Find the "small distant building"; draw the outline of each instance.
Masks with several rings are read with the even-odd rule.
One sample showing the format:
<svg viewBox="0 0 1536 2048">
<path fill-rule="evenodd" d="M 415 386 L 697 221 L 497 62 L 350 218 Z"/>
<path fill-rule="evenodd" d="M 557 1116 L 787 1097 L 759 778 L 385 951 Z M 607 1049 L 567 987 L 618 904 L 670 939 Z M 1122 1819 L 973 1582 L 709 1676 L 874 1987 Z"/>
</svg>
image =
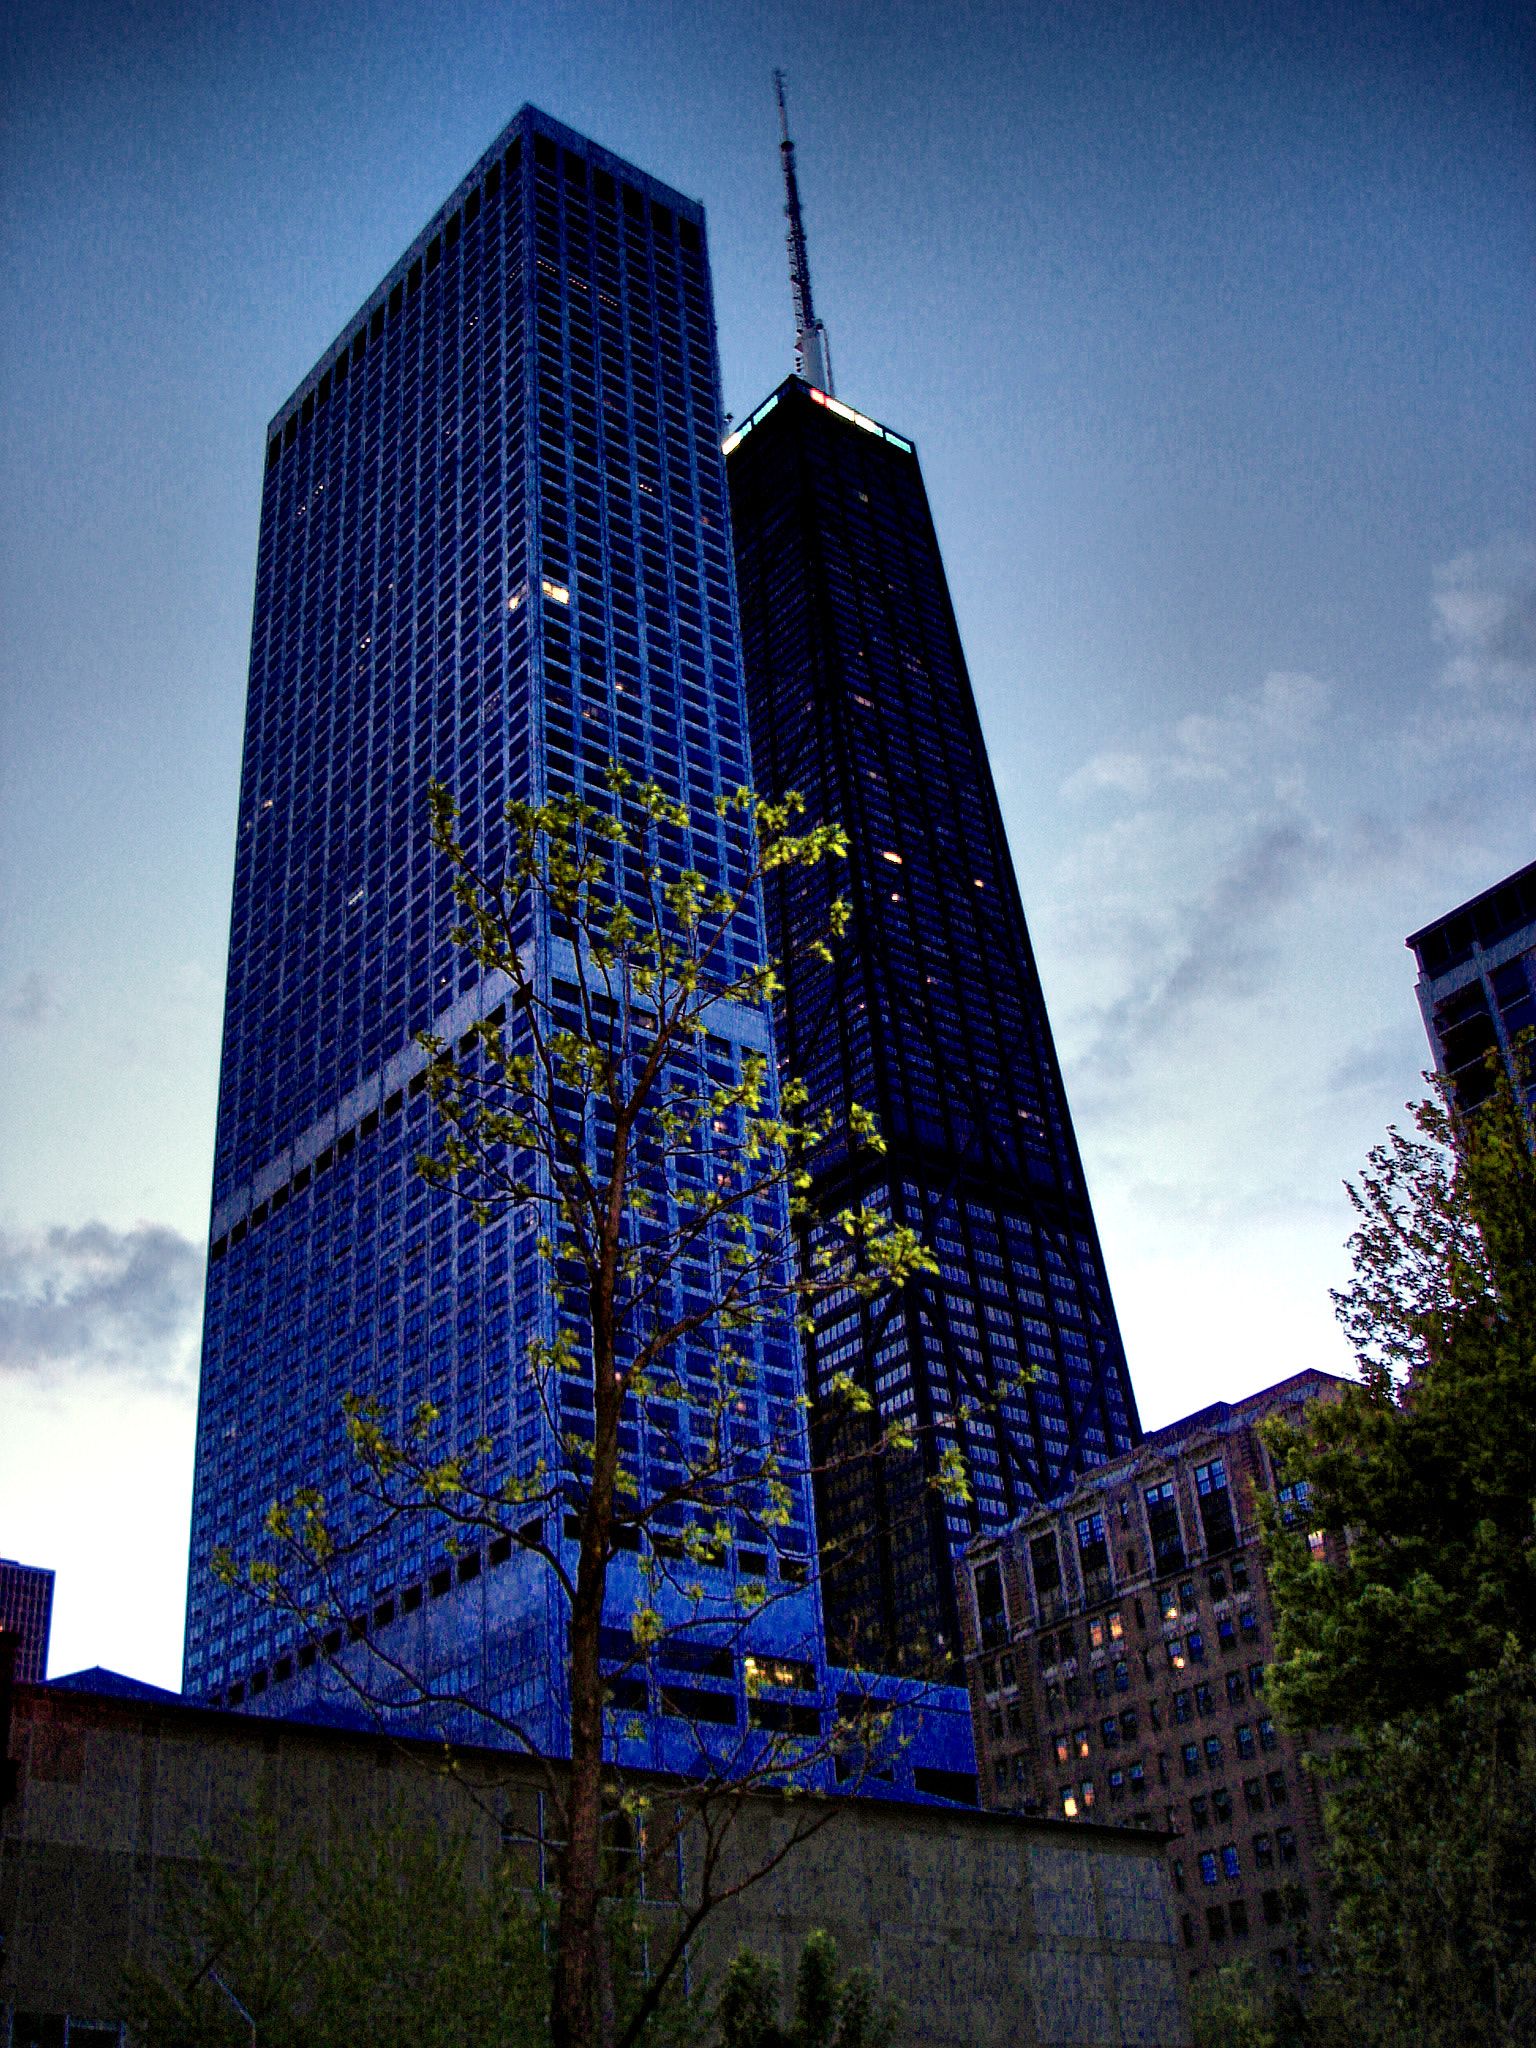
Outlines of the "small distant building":
<svg viewBox="0 0 1536 2048">
<path fill-rule="evenodd" d="M 1314 1782 L 1300 1767 L 1301 1745 L 1281 1731 L 1265 1695 L 1274 1625 L 1254 1497 L 1278 1485 L 1258 1424 L 1337 1395 L 1344 1382 L 1310 1369 L 1238 1403 L 1220 1402 L 1148 1435 L 1137 1450 L 1081 1477 L 1072 1488 L 971 1547 L 958 1584 L 982 1803 L 998 1809 L 1169 1831 L 1169 1869 L 1185 1960 L 1191 1971 L 1234 1954 L 1266 1950 L 1274 1967 L 1306 1974 L 1312 1967 L 1311 1929 L 1319 1920 L 1321 1813 Z M 1337 1540 L 1314 1533 L 1313 1545 L 1325 1551 Z"/>
<path fill-rule="evenodd" d="M 0 1558 L 0 1629 L 18 1635 L 14 1676 L 17 1683 L 40 1684 L 46 1679 L 55 1575 L 53 1570 Z"/>
<path fill-rule="evenodd" d="M 1528 1103 L 1536 1104 L 1536 1077 L 1522 1084 L 1513 1056 L 1521 1034 L 1536 1027 L 1536 865 L 1535 861 L 1410 936 L 1406 942 L 1419 964 L 1417 995 L 1437 1069 L 1451 1080 L 1459 1103 L 1470 1108 L 1486 1098 L 1494 1085 L 1485 1056 L 1494 1049 Z"/>
</svg>

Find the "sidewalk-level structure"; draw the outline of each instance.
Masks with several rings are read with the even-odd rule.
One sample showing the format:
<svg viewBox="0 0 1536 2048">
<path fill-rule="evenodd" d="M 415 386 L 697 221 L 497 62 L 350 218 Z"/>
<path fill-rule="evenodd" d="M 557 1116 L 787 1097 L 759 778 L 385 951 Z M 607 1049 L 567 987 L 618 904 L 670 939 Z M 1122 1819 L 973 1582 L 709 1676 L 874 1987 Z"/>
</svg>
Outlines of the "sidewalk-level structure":
<svg viewBox="0 0 1536 2048">
<path fill-rule="evenodd" d="M 171 1869 L 186 1870 L 208 1842 L 238 1843 L 237 1821 L 266 1797 L 281 1829 L 318 1829 L 322 1856 L 328 1831 L 380 1819 L 391 1806 L 468 1833 L 471 1880 L 486 1882 L 511 1839 L 530 1890 L 546 1880 L 540 1765 L 501 1751 L 463 1751 L 450 1777 L 436 1745 L 387 1741 L 370 1731 L 218 1711 L 93 1673 L 94 1689 L 18 1688 L 7 1745 L 18 1766 L 16 1795 L 0 1817 L 0 2042 L 121 2042 L 119 1974 L 125 1959 L 152 1956 Z M 1191 2040 L 1160 1836 L 972 1809 L 837 1799 L 829 1826 L 705 1925 L 691 1966 L 708 1973 L 744 1943 L 789 1973 L 808 1932 L 825 1927 L 847 1963 L 865 1963 L 903 2006 L 903 2041 L 955 2048 L 991 2043 L 1122 2044 L 1177 2048 Z M 783 1829 L 806 1810 L 765 1796 L 748 1802 L 738 1824 L 742 1867 L 762 1867 Z M 693 1881 L 686 1838 L 679 1871 L 654 1884 L 642 1878 L 641 1915 L 669 1916 Z"/>
</svg>

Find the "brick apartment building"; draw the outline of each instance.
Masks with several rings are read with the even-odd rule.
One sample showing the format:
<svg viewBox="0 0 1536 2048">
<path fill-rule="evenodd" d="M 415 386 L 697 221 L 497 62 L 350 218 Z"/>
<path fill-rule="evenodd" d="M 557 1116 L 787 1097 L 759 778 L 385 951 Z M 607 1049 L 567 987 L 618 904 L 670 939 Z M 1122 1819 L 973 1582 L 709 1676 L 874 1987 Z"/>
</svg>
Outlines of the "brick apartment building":
<svg viewBox="0 0 1536 2048">
<path fill-rule="evenodd" d="M 1254 1495 L 1277 1483 L 1257 1424 L 1337 1393 L 1342 1381 L 1308 1370 L 1240 1402 L 1216 1404 L 1148 1435 L 1137 1449 L 1082 1476 L 1067 1492 L 970 1547 L 958 1587 L 982 1799 L 992 1807 L 1062 1815 L 1071 1820 L 1169 1830 L 1169 1872 L 1190 1970 L 1235 1953 L 1267 1953 L 1276 1969 L 1309 1974 L 1320 1883 L 1320 1800 L 1295 1742 L 1280 1729 L 1265 1696 L 1273 1623 Z"/>
</svg>

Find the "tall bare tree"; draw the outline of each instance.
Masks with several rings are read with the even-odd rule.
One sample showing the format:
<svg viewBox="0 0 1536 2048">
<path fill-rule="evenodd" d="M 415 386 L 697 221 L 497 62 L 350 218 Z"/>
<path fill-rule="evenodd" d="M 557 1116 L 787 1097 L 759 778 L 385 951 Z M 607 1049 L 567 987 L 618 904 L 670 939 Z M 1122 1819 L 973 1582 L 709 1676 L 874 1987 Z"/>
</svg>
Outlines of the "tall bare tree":
<svg viewBox="0 0 1536 2048">
<path fill-rule="evenodd" d="M 812 1475 L 804 1397 L 758 1411 L 754 1332 L 794 1319 L 804 1330 L 830 1295 L 869 1300 L 937 1266 L 912 1232 L 874 1202 L 813 1218 L 805 1159 L 832 1131 L 832 1112 L 810 1115 L 803 1085 L 779 1081 L 768 1056 L 767 1013 L 780 984 L 758 941 L 762 878 L 785 865 L 815 869 L 846 852 L 838 825 L 801 826 L 802 800 L 764 801 L 746 789 L 717 801 L 724 879 L 713 885 L 686 860 L 690 814 L 658 787 L 611 768 L 607 800 L 509 804 L 510 859 L 493 873 L 475 860 L 447 790 L 431 787 L 433 841 L 452 872 L 459 944 L 500 1001 L 458 1041 L 423 1037 L 441 1141 L 417 1169 L 486 1228 L 508 1217 L 542 1264 L 554 1316 L 526 1341 L 524 1384 L 544 1411 L 546 1454 L 525 1470 L 501 1472 L 486 1441 L 453 1456 L 429 1401 L 400 1428 L 371 1401 L 348 1399 L 357 1477 L 343 1518 L 312 1488 L 269 1510 L 264 1546 L 244 1570 L 224 1551 L 216 1568 L 287 1610 L 370 1704 L 461 1706 L 536 1755 L 541 1731 L 477 1695 L 443 1694 L 386 1642 L 344 1647 L 346 1562 L 387 1527 L 427 1515 L 461 1544 L 510 1546 L 541 1558 L 565 1606 L 568 1756 L 545 1761 L 558 1847 L 559 1908 L 552 2027 L 557 2045 L 641 2038 L 706 1915 L 825 1822 L 826 1806 L 808 1805 L 749 1868 L 732 1849 L 732 1826 L 753 1791 L 823 1785 L 835 1750 L 864 1768 L 890 1734 L 890 1690 L 867 1688 L 839 1726 L 785 1696 L 804 1682 L 798 1666 L 752 1649 L 775 1602 L 812 1616 L 814 1563 L 782 1544 Z M 747 1727 L 672 1712 L 693 1744 L 683 1789 L 657 1807 L 619 1766 L 634 1703 L 668 1653 L 708 1657 L 719 1643 L 746 1645 Z M 603 1913 L 634 1886 L 636 1869 L 664 1870 L 687 1835 L 690 1875 L 642 1996 L 619 2028 L 604 1977 Z M 860 1430 L 851 1459 L 913 1454 L 910 1422 Z M 823 1405 L 870 1418 L 871 1394 L 847 1370 L 818 1388 Z M 950 1499 L 969 1497 L 961 1453 L 947 1450 L 933 1484 Z M 828 958 L 848 914 L 834 895 L 827 925 L 798 942 Z M 847 1127 L 856 1143 L 883 1150 L 872 1116 L 853 1105 Z M 716 1572 L 741 1533 L 734 1579 Z M 627 1553 L 639 1570 L 613 1575 Z"/>
</svg>

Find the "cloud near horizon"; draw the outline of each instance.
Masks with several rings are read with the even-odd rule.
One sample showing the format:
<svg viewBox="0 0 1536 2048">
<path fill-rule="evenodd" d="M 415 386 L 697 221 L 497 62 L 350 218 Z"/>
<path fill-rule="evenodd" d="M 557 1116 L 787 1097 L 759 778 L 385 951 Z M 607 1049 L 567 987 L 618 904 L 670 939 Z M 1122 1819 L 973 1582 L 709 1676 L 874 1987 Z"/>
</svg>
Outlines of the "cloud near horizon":
<svg viewBox="0 0 1536 2048">
<path fill-rule="evenodd" d="M 57 989 L 53 977 L 35 968 L 25 973 L 7 1005 L 7 1013 L 12 1021 L 25 1029 L 40 1030 L 57 1008 Z"/>
<path fill-rule="evenodd" d="M 1352 676 L 1275 671 L 1190 709 L 1125 722 L 1061 784 L 1063 854 L 1029 912 L 1073 1112 L 1098 1203 L 1111 1215 L 1121 1257 L 1144 1268 L 1143 1298 L 1160 1301 L 1158 1275 L 1205 1258 L 1196 1292 L 1216 1274 L 1242 1271 L 1256 1288 L 1283 1267 L 1274 1298 L 1294 1296 L 1297 1272 L 1314 1274 L 1312 1342 L 1328 1344 L 1325 1285 L 1337 1283 L 1349 1221 L 1340 1189 L 1406 1102 L 1421 1095 L 1428 1056 L 1404 934 L 1529 859 L 1536 839 L 1536 544 L 1511 538 L 1458 553 L 1424 576 L 1422 661 L 1383 697 Z M 1142 1347 L 1172 1374 L 1180 1343 L 1149 1326 Z M 1212 1343 L 1189 1308 L 1179 1312 L 1197 1350 Z"/>
<path fill-rule="evenodd" d="M 1529 683 L 1536 675 L 1536 540 L 1508 535 L 1492 546 L 1465 551 L 1434 571 L 1433 600 L 1439 637 L 1454 650 L 1446 679 L 1459 683 L 1485 681 L 1491 676 Z"/>
<path fill-rule="evenodd" d="M 1123 736 L 1067 777 L 1060 794 L 1084 827 L 1058 877 L 1057 902 L 1043 918 L 1092 936 L 1069 994 L 1075 1063 L 1126 1076 L 1144 1049 L 1191 1025 L 1190 1012 L 1268 1004 L 1279 986 L 1351 971 L 1324 933 L 1346 901 L 1368 920 L 1397 918 L 1406 892 L 1456 897 L 1444 874 L 1462 869 L 1468 893 L 1497 879 L 1520 815 L 1536 818 L 1536 541 L 1509 535 L 1490 546 L 1465 550 L 1431 572 L 1426 654 L 1438 644 L 1446 659 L 1393 707 L 1370 706 L 1312 675 L 1277 671 L 1212 708 Z"/>
<path fill-rule="evenodd" d="M 1179 1028 L 1191 1009 L 1238 1002 L 1262 992 L 1274 959 L 1273 929 L 1342 856 L 1338 833 L 1309 794 L 1314 751 L 1329 722 L 1332 700 L 1328 686 L 1309 674 L 1274 672 L 1252 691 L 1232 694 L 1213 711 L 1192 714 L 1087 761 L 1063 786 L 1062 799 L 1087 817 L 1087 826 L 1066 862 L 1048 924 L 1065 910 L 1074 923 L 1098 930 L 1091 951 L 1097 965 L 1072 991 L 1077 1060 L 1104 1073 L 1126 1073 L 1144 1046 Z"/>
<path fill-rule="evenodd" d="M 1417 767 L 1434 764 L 1443 775 L 1492 794 L 1502 788 L 1523 789 L 1525 814 L 1536 838 L 1536 621 L 1536 539 L 1508 535 L 1491 546 L 1464 551 L 1435 570 L 1432 583 L 1433 633 L 1447 656 L 1436 693 L 1408 720 L 1403 740 Z M 1476 829 L 1476 813 L 1469 808 L 1467 823 Z"/>
<path fill-rule="evenodd" d="M 32 1232 L 0 1232 L 0 1379 L 56 1389 L 91 1378 L 186 1395 L 195 1390 L 204 1265 L 202 1249 L 168 1226 L 143 1221 L 124 1231 L 94 1221 L 78 1227 L 55 1226 Z"/>
</svg>

